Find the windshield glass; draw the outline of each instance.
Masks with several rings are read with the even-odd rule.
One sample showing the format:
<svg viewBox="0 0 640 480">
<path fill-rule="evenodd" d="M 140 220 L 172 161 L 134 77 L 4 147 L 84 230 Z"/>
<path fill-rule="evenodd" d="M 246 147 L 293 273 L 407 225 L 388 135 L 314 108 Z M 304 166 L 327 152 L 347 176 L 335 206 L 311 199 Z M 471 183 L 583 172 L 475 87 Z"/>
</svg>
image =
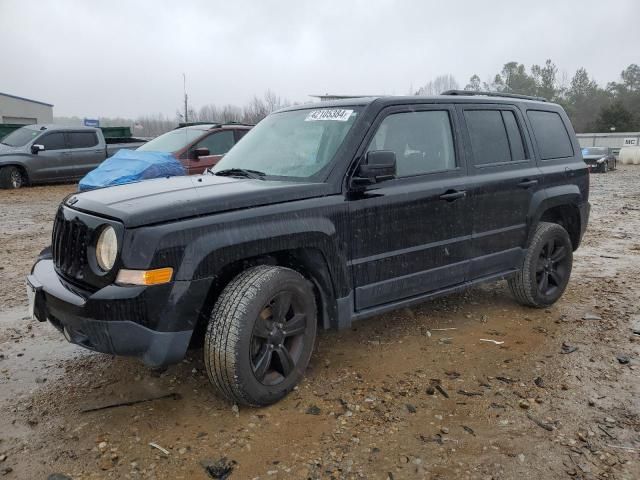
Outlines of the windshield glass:
<svg viewBox="0 0 640 480">
<path fill-rule="evenodd" d="M 171 153 L 179 151 L 204 134 L 205 132 L 201 129 L 182 128 L 177 130 L 171 131 L 159 136 L 139 147 L 137 150 L 144 151 L 149 151 Z"/>
<path fill-rule="evenodd" d="M 584 155 L 607 155 L 608 153 L 608 149 L 604 147 L 593 147 L 589 148 L 583 148 L 582 153 Z"/>
<path fill-rule="evenodd" d="M 42 133 L 40 130 L 36 130 L 32 128 L 28 127 L 22 127 L 12 132 L 4 138 L 0 140 L 0 143 L 13 147 L 20 147 L 25 145 L 33 139 Z"/>
<path fill-rule="evenodd" d="M 255 127 L 214 166 L 213 172 L 230 169 L 245 169 L 263 172 L 268 176 L 309 178 L 317 174 L 330 163 L 354 122 L 360 109 L 356 107 L 349 107 L 344 109 L 332 108 L 324 108 L 290 111 L 272 114 L 264 119 Z"/>
</svg>

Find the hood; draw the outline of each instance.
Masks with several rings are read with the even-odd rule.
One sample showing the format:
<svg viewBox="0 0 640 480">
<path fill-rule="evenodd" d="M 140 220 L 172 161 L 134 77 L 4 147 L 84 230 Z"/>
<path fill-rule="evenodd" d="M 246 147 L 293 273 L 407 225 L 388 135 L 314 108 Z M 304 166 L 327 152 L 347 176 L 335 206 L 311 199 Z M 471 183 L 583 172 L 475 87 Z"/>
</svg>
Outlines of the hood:
<svg viewBox="0 0 640 480">
<path fill-rule="evenodd" d="M 7 155 L 17 153 L 22 153 L 25 151 L 25 147 L 14 147 L 3 144 L 0 143 L 0 156 L 3 155 Z"/>
<path fill-rule="evenodd" d="M 182 176 L 150 180 L 89 191 L 72 195 L 65 200 L 65 204 L 74 209 L 116 219 L 122 221 L 126 227 L 134 227 L 239 209 L 303 199 L 326 195 L 329 187 L 325 184 L 260 180 L 210 175 Z"/>
<path fill-rule="evenodd" d="M 598 154 L 596 155 L 583 155 L 583 160 L 586 161 L 595 161 L 608 156 L 606 155 Z"/>
</svg>

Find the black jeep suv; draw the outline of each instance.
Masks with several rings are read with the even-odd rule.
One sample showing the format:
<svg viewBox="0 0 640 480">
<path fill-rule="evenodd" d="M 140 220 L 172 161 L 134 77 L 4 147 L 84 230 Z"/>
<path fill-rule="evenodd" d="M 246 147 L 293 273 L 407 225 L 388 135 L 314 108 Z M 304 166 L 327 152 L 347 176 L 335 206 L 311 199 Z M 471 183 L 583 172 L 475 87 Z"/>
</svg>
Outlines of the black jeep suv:
<svg viewBox="0 0 640 480">
<path fill-rule="evenodd" d="M 51 249 L 43 251 L 27 280 L 34 315 L 41 321 L 49 320 L 69 341 L 96 351 L 141 357 L 151 367 L 179 362 L 196 338 L 204 338 L 204 359 L 211 383 L 226 399 L 246 405 L 267 405 L 283 397 L 300 381 L 313 351 L 317 328 L 348 328 L 353 321 L 450 293 L 480 282 L 507 278 L 515 299 L 523 305 L 545 308 L 558 300 L 567 286 L 572 266 L 572 252 L 578 248 L 588 221 L 588 171 L 570 122 L 561 107 L 535 98 L 489 94 L 464 95 L 454 91 L 435 97 L 370 98 L 297 106 L 271 114 L 243 138 L 211 171 L 199 176 L 159 179 L 76 194 L 64 199 L 55 219 Z"/>
</svg>

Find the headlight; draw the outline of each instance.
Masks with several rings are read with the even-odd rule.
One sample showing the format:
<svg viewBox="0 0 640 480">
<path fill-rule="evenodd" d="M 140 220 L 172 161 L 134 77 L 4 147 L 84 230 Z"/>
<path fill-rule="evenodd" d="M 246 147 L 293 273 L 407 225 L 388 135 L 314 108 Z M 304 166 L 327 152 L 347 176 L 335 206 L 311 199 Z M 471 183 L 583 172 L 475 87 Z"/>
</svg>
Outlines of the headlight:
<svg viewBox="0 0 640 480">
<path fill-rule="evenodd" d="M 603 158 L 598 159 L 597 162 L 599 164 L 603 163 L 606 159 L 606 157 L 601 157 Z"/>
<path fill-rule="evenodd" d="M 118 246 L 115 230 L 110 226 L 106 226 L 101 232 L 96 245 L 96 260 L 101 269 L 108 272 L 113 268 L 116 259 Z"/>
</svg>

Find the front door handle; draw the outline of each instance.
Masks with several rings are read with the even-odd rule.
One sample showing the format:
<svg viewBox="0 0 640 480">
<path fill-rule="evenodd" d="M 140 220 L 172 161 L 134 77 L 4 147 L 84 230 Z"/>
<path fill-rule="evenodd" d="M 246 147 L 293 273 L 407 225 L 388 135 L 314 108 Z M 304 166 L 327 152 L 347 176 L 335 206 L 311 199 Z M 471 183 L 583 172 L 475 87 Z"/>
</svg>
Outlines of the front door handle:
<svg viewBox="0 0 640 480">
<path fill-rule="evenodd" d="M 450 190 L 441 195 L 439 198 L 450 202 L 462 198 L 466 196 L 466 191 Z"/>
<path fill-rule="evenodd" d="M 534 186 L 538 184 L 538 180 L 532 179 L 534 180 L 527 179 L 525 179 L 520 182 L 517 185 L 522 188 L 528 188 Z"/>
</svg>

